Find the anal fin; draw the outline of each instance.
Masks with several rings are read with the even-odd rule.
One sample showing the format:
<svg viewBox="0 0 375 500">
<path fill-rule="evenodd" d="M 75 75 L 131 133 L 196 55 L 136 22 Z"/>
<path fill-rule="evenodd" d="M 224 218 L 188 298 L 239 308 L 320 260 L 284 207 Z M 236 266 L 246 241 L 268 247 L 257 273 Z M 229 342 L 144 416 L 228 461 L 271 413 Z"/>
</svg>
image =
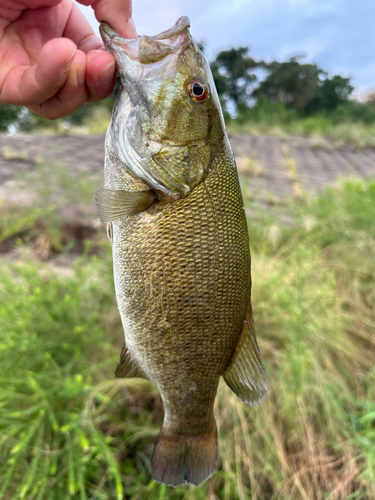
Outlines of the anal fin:
<svg viewBox="0 0 375 500">
<path fill-rule="evenodd" d="M 144 371 L 140 368 L 135 360 L 131 356 L 125 344 L 124 345 L 120 357 L 120 359 L 117 365 L 115 372 L 115 376 L 118 378 L 148 378 Z"/>
<path fill-rule="evenodd" d="M 112 190 L 99 188 L 95 191 L 94 196 L 100 220 L 105 223 L 111 222 L 123 217 L 137 214 L 148 209 L 153 204 L 156 199 L 156 195 L 151 191 L 128 192 L 120 190 Z"/>
<path fill-rule="evenodd" d="M 252 406 L 258 405 L 262 403 L 267 393 L 269 384 L 267 374 L 261 358 L 256 339 L 253 319 L 252 317 L 251 304 L 249 304 L 248 312 L 246 316 L 246 321 L 236 347 L 235 351 L 231 360 L 223 375 L 224 380 L 241 401 Z"/>
</svg>

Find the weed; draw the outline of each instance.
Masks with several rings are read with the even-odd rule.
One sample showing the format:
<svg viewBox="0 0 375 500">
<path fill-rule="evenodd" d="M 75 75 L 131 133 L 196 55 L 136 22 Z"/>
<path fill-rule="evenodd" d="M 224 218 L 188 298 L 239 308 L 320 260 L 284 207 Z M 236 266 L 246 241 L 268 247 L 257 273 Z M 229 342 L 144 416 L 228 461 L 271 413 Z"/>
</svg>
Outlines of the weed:
<svg viewBox="0 0 375 500">
<path fill-rule="evenodd" d="M 299 182 L 297 172 L 297 167 L 296 163 L 294 159 L 291 155 L 288 145 L 284 142 L 281 147 L 284 160 L 284 164 L 291 182 L 292 182 L 295 196 L 297 199 L 301 199 L 304 195 L 303 190 Z"/>
<path fill-rule="evenodd" d="M 332 152 L 333 148 L 331 144 L 329 143 L 327 139 L 318 134 L 314 134 L 311 136 L 310 149 L 313 151 L 325 151 Z"/>
<path fill-rule="evenodd" d="M 265 176 L 266 171 L 264 167 L 257 161 L 255 152 L 253 152 L 250 157 L 246 158 L 239 156 L 236 159 L 237 169 L 240 174 L 245 175 L 252 177 L 260 177 Z"/>
<path fill-rule="evenodd" d="M 335 189 L 327 189 L 319 199 L 303 199 L 293 210 L 293 225 L 287 228 L 274 217 L 253 213 L 249 226 L 253 263 L 253 306 L 259 344 L 270 378 L 270 392 L 261 407 L 250 408 L 240 402 L 224 383 L 220 383 L 215 408 L 219 434 L 218 466 L 214 476 L 197 488 L 186 485 L 173 489 L 150 480 L 150 455 L 163 415 L 160 398 L 153 384 L 139 379 L 115 380 L 111 378 L 121 346 L 123 333 L 115 305 L 109 254 L 99 260 L 83 258 L 77 263 L 70 278 L 56 276 L 44 266 L 38 267 L 30 261 L 2 266 L 0 292 L 0 498 L 7 500 L 22 498 L 48 500 L 78 498 L 141 500 L 198 500 L 219 498 L 224 500 L 327 500 L 365 500 L 375 497 L 374 418 L 375 295 L 373 286 L 375 274 L 375 182 L 347 182 Z"/>
<path fill-rule="evenodd" d="M 4 160 L 9 161 L 28 161 L 29 159 L 28 154 L 26 150 L 14 150 L 9 147 L 5 146 L 2 149 L 2 155 Z"/>
<path fill-rule="evenodd" d="M 122 498 L 122 487 L 114 452 L 110 447 L 111 439 L 100 432 L 95 423 L 95 409 L 103 402 L 100 393 L 92 395 L 94 380 L 98 378 L 98 366 L 105 368 L 109 361 L 111 348 L 104 337 L 105 325 L 105 312 L 113 301 L 111 289 L 99 287 L 100 265 L 92 260 L 89 268 L 81 263 L 76 268 L 74 279 L 59 279 L 45 268 L 38 269 L 33 263 L 9 266 L 2 265 L 1 303 L 0 314 L 0 378 L 2 389 L 0 397 L 0 444 L 1 466 L 0 496 L 7 498 L 50 498 L 51 491 L 62 491 L 71 496 L 78 492 L 83 499 L 106 472 L 107 481 L 114 483 L 118 498 Z"/>
<path fill-rule="evenodd" d="M 227 129 L 230 134 L 248 134 L 252 135 L 267 134 L 272 134 L 284 139 L 290 135 L 297 136 L 305 136 L 313 138 L 312 149 L 321 149 L 330 150 L 331 146 L 327 139 L 328 138 L 333 142 L 335 147 L 347 147 L 353 150 L 360 150 L 367 147 L 375 148 L 375 125 L 358 122 L 347 122 L 333 123 L 329 118 L 322 116 L 314 116 L 302 119 L 296 119 L 288 123 L 250 122 L 240 123 L 233 121 L 228 123 Z"/>
</svg>

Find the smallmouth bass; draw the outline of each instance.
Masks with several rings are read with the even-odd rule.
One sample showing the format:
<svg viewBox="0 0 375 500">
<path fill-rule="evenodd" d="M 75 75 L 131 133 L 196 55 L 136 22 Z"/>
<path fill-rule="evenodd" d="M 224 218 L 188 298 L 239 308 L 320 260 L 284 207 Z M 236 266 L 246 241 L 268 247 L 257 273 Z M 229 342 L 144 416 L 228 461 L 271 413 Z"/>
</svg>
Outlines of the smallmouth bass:
<svg viewBox="0 0 375 500">
<path fill-rule="evenodd" d="M 125 333 L 125 342 L 116 371 L 117 377 L 145 377 L 156 383 L 162 398 L 165 412 L 163 425 L 152 455 L 152 473 L 155 480 L 174 486 L 187 482 L 197 486 L 215 471 L 217 448 L 217 433 L 213 407 L 220 375 L 244 403 L 255 405 L 262 403 L 268 389 L 268 380 L 257 345 L 252 317 L 250 297 L 251 283 L 249 241 L 243 202 L 234 159 L 226 132 L 220 105 L 209 66 L 190 34 L 188 17 L 181 17 L 172 28 L 156 36 L 145 36 L 132 40 L 123 39 L 104 22 L 100 27 L 106 49 L 114 55 L 121 84 L 105 140 L 104 188 L 94 192 L 101 221 L 107 223 L 108 235 L 112 243 L 116 297 Z"/>
</svg>

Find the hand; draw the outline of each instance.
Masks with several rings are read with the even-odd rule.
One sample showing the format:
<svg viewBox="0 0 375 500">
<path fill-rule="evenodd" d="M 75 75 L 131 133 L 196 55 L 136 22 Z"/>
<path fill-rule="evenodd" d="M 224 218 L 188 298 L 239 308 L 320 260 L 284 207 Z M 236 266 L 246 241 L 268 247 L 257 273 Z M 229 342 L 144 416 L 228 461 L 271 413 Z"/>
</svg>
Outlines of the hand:
<svg viewBox="0 0 375 500">
<path fill-rule="evenodd" d="M 0 0 L 0 103 L 7 104 L 25 105 L 36 114 L 52 119 L 63 117 L 71 114 L 86 102 L 98 101 L 108 96 L 112 92 L 115 81 L 115 66 L 113 57 L 105 51 L 101 40 L 95 36 L 90 25 L 73 0 Z M 98 22 L 106 20 L 121 36 L 134 39 L 137 35 L 131 17 L 131 0 L 78 0 L 81 4 L 92 5 Z"/>
</svg>

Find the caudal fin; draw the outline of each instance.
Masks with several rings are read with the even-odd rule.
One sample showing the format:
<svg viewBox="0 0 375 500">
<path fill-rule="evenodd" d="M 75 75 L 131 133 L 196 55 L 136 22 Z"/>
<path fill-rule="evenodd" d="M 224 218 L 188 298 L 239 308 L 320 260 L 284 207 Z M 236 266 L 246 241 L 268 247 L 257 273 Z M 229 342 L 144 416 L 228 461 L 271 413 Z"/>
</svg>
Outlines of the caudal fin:
<svg viewBox="0 0 375 500">
<path fill-rule="evenodd" d="M 212 475 L 216 467 L 217 449 L 217 434 L 216 423 L 214 422 L 212 431 L 203 435 L 197 436 L 170 434 L 163 427 L 156 442 L 152 458 L 152 477 L 157 481 L 172 486 L 177 486 L 186 483 L 197 485 Z"/>
</svg>

